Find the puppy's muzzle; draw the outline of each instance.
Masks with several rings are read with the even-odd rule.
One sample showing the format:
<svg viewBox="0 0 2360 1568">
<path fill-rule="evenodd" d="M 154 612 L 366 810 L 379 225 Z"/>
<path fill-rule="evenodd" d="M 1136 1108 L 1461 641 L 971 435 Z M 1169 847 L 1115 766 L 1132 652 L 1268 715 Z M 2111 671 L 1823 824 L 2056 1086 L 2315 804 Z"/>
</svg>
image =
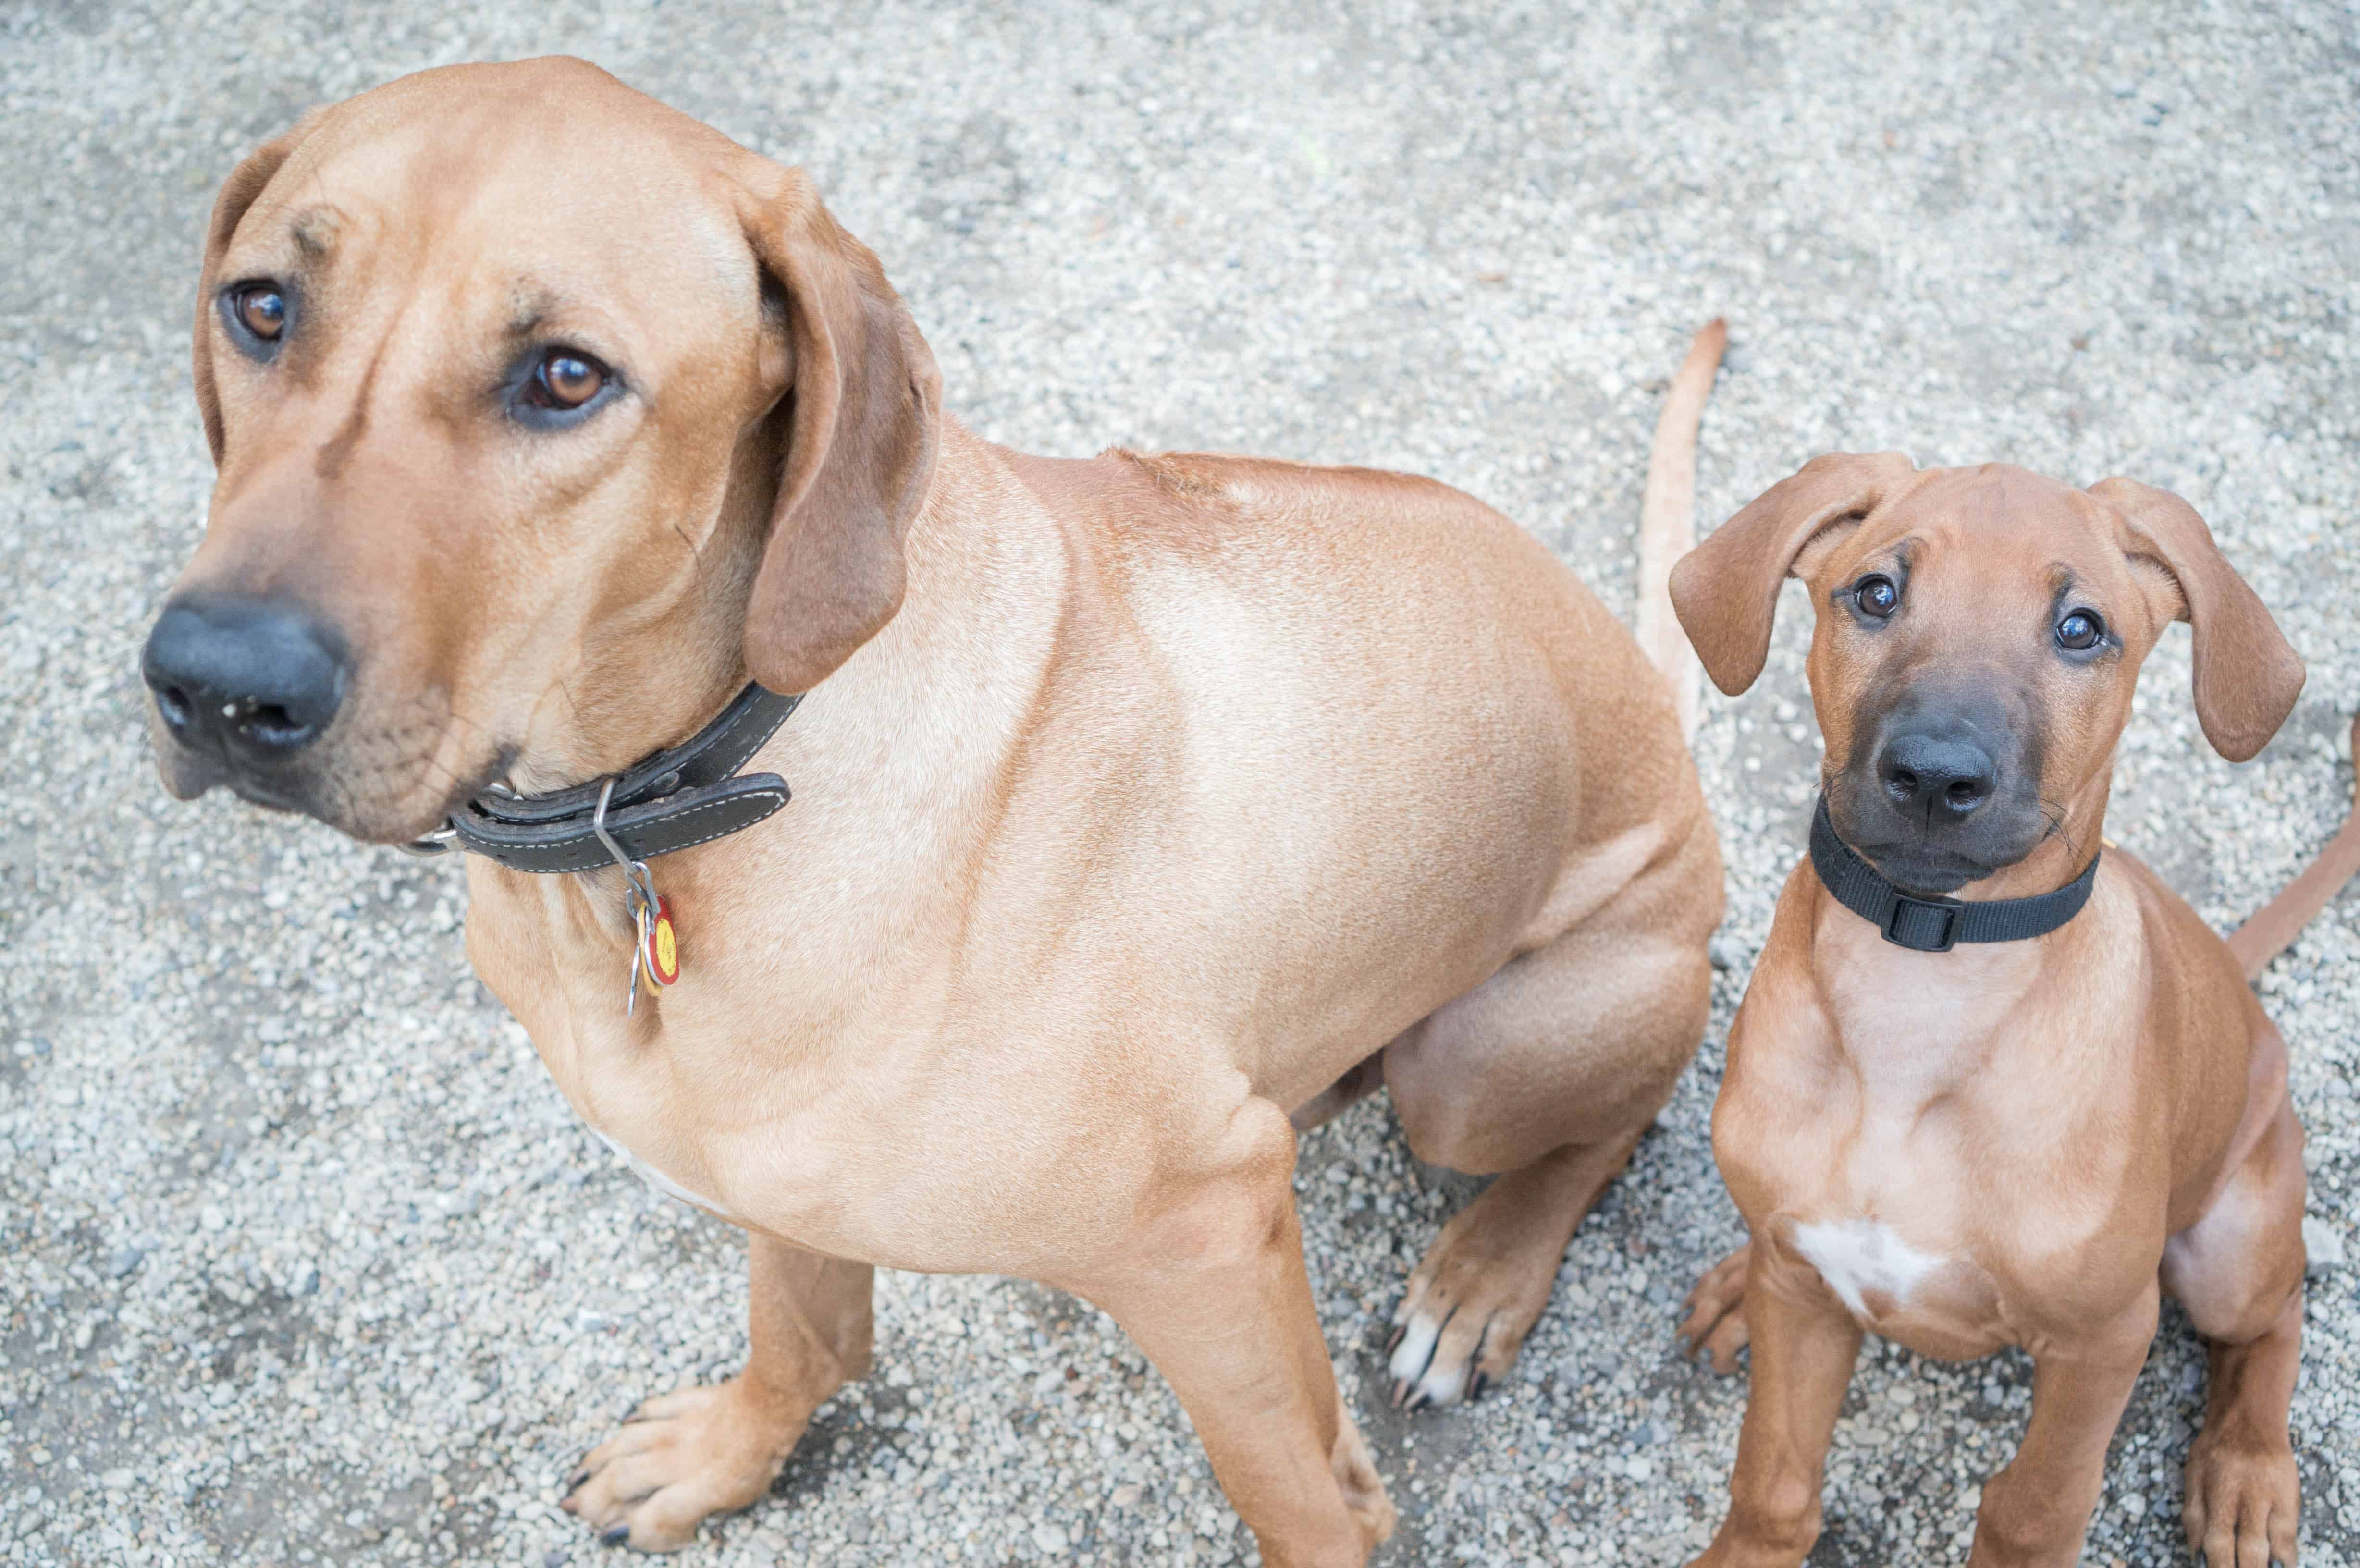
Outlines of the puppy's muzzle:
<svg viewBox="0 0 2360 1568">
<path fill-rule="evenodd" d="M 1875 761 L 1877 776 L 1893 805 L 1905 816 L 1936 828 L 1964 822 L 1989 800 L 1997 786 L 1997 767 L 1991 756 L 1972 739 L 1930 730 L 1915 730 L 1889 737 Z"/>
<path fill-rule="evenodd" d="M 164 731 L 178 746 L 224 775 L 240 791 L 287 805 L 289 774 L 329 727 L 343 700 L 350 665 L 343 639 L 301 607 L 288 601 L 240 595 L 187 595 L 165 608 L 146 643 L 141 667 Z"/>
</svg>

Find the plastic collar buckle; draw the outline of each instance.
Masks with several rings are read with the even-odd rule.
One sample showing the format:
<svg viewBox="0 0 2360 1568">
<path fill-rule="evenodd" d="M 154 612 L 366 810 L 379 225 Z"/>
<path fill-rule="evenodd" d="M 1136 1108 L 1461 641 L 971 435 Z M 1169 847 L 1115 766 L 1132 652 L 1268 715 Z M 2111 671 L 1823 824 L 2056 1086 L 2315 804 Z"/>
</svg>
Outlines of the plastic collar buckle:
<svg viewBox="0 0 2360 1568">
<path fill-rule="evenodd" d="M 1885 920 L 1883 933 L 1886 941 L 1913 951 L 1930 953 L 1949 952 L 1954 946 L 1963 906 L 1956 901 L 1935 901 L 1918 898 L 1896 891 L 1892 909 Z M 1926 921 L 1919 917 L 1921 911 L 1939 918 L 1936 935 L 1928 932 Z"/>
</svg>

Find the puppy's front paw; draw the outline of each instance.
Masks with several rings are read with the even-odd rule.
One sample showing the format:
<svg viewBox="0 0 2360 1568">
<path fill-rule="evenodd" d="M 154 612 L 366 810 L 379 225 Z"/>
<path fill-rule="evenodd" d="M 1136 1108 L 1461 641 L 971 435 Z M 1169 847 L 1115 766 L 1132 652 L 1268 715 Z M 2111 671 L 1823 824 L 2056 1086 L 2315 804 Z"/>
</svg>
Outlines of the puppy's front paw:
<svg viewBox="0 0 2360 1568">
<path fill-rule="evenodd" d="M 740 1377 L 718 1385 L 685 1388 L 645 1402 L 614 1437 L 588 1455 L 562 1507 L 585 1519 L 604 1542 L 659 1553 L 688 1545 L 705 1517 L 748 1507 L 765 1494 L 805 1426 L 783 1400 L 755 1388 Z"/>
<path fill-rule="evenodd" d="M 1749 1247 L 1742 1247 L 1708 1270 L 1690 1291 L 1684 1304 L 1688 1315 L 1677 1332 L 1686 1343 L 1689 1356 L 1708 1356 L 1716 1372 L 1726 1375 L 1735 1370 L 1737 1353 L 1749 1343 L 1749 1328 L 1743 1308 L 1749 1262 Z"/>
<path fill-rule="evenodd" d="M 2187 1466 L 2183 1521 L 2191 1550 L 2202 1553 L 2208 1568 L 2268 1568 L 2274 1563 L 2295 1568 L 2298 1549 L 2299 1475 L 2290 1446 L 2282 1433 L 2274 1442 L 2263 1435 L 2232 1430 L 2216 1441 L 2209 1427 L 2194 1443 Z"/>
</svg>

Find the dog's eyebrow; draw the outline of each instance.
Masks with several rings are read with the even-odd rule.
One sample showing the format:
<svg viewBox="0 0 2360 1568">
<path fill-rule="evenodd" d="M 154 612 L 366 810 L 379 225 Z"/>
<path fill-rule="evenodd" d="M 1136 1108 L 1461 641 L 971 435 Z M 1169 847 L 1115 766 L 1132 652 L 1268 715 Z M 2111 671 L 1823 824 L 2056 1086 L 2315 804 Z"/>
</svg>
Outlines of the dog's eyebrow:
<svg viewBox="0 0 2360 1568">
<path fill-rule="evenodd" d="M 290 225 L 290 236 L 308 260 L 324 259 L 332 251 L 343 226 L 343 215 L 333 207 L 315 207 L 296 214 Z"/>
<path fill-rule="evenodd" d="M 509 336 L 519 339 L 532 337 L 561 308 L 561 301 L 544 287 L 536 283 L 519 282 L 511 289 L 509 317 L 506 330 Z"/>
</svg>

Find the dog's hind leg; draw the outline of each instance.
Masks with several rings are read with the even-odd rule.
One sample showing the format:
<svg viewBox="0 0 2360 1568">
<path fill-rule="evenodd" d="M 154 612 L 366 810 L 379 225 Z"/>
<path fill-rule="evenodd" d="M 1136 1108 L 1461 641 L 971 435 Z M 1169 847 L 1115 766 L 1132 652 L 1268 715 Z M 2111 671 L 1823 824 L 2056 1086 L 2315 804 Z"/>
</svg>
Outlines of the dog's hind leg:
<svg viewBox="0 0 2360 1568">
<path fill-rule="evenodd" d="M 1382 1084 L 1382 1051 L 1368 1056 L 1340 1075 L 1330 1086 L 1292 1112 L 1290 1120 L 1298 1135 L 1318 1127 Z"/>
<path fill-rule="evenodd" d="M 2264 1135 L 2201 1218 L 2166 1245 L 2163 1287 L 2182 1302 L 2209 1345 L 2209 1383 L 2204 1423 L 2187 1461 L 2183 1521 L 2191 1545 L 2216 1568 L 2266 1568 L 2272 1560 L 2291 1565 L 2296 1560 L 2300 1484 L 2289 1436 L 2289 1409 L 2300 1361 L 2304 1257 L 2300 1236 L 2305 1187 L 2300 1130 L 2281 1093 L 2279 1107 Z"/>
<path fill-rule="evenodd" d="M 1396 1400 L 1405 1405 L 1450 1404 L 1504 1377 L 1546 1304 L 1566 1247 L 1585 1214 L 1622 1170 L 1703 1036 L 1709 1006 L 1708 922 L 1718 915 L 1718 855 L 1709 843 L 1642 877 L 1556 942 L 1519 958 L 1388 1045 L 1381 1061 L 1413 1153 L 1430 1163 L 1499 1178 L 1448 1225 L 1408 1279 L 1392 1354 Z"/>
<path fill-rule="evenodd" d="M 588 1455 L 563 1506 L 590 1522 L 603 1541 L 655 1552 L 688 1545 L 705 1517 L 748 1507 L 761 1497 L 780 1472 L 815 1409 L 845 1383 L 867 1375 L 872 1343 L 872 1269 L 756 1235 L 749 1246 L 749 1356 L 739 1375 L 717 1385 L 685 1388 L 643 1403 L 613 1438 Z"/>
</svg>

